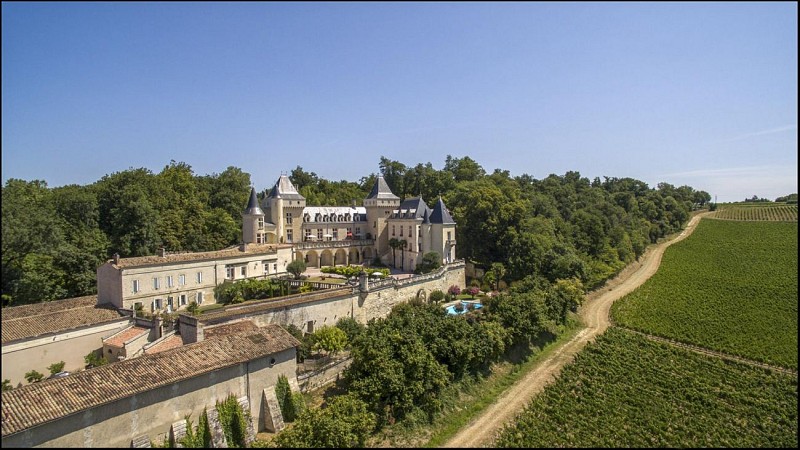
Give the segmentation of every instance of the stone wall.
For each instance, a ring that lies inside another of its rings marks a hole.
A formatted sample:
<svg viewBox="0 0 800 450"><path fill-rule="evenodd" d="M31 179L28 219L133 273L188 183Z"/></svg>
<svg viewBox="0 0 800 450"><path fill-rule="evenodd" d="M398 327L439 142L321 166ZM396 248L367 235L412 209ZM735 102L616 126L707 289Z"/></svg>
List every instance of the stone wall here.
<svg viewBox="0 0 800 450"><path fill-rule="evenodd" d="M351 294L346 292L340 295L252 313L241 316L249 318L258 326L277 324L285 326L292 324L306 332L311 332L325 325L332 326L342 317L352 317L364 324L374 318L386 317L394 306L414 298L426 298L435 289L446 291L450 285L465 287L464 262L457 262L430 274L414 277L404 280L388 279L369 284L367 293L355 288ZM193 342L188 338L202 333L202 326L198 326L197 319L181 316L181 333L185 338L185 342Z"/></svg>
<svg viewBox="0 0 800 450"><path fill-rule="evenodd" d="M347 358L334 360L317 370L303 374L297 376L297 380L300 391L304 393L311 391L326 385L339 379L341 373L350 365L352 358Z"/></svg>

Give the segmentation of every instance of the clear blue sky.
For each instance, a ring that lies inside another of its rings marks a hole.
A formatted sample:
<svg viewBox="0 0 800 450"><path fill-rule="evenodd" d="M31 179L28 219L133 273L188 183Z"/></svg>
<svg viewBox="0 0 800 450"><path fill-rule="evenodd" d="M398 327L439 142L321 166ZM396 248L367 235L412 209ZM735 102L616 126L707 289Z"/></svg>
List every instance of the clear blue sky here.
<svg viewBox="0 0 800 450"><path fill-rule="evenodd" d="M706 190L722 203L756 195L772 199L797 191L797 5L793 3L92 3L2 3L2 178L45 179L50 187L91 183L108 173L144 166L156 173L172 160L187 162L197 175L218 173L233 165L249 173L257 190L270 187L282 172L300 166L327 179L355 181L377 171L380 155L411 165L430 162L440 170L447 155L472 157L489 172L497 168L540 178L573 170L591 179L597 176L632 177L654 186L660 181Z"/></svg>

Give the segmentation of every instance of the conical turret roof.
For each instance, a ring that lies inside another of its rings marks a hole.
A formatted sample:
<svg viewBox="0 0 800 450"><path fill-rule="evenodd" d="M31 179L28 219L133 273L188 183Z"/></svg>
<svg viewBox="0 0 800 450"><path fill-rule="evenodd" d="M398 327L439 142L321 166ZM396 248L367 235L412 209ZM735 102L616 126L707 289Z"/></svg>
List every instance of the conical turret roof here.
<svg viewBox="0 0 800 450"><path fill-rule="evenodd" d="M243 214L250 215L264 215L264 213L261 209L259 205L255 189L251 187L251 192L249 202Z"/></svg>
<svg viewBox="0 0 800 450"><path fill-rule="evenodd" d="M446 207L440 195L437 202L434 206L432 212L430 216L430 222L438 224L456 224Z"/></svg>

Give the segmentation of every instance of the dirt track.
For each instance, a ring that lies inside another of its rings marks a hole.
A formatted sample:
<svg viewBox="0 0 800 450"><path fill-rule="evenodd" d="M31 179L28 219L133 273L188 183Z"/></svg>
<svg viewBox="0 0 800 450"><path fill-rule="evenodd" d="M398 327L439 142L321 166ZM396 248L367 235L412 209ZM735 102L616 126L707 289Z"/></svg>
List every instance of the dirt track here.
<svg viewBox="0 0 800 450"><path fill-rule="evenodd" d="M664 251L668 246L683 239L693 231L701 217L710 214L706 212L694 216L679 235L668 241L649 247L639 261L626 267L618 276L611 280L602 288L589 294L578 313L586 327L570 340L562 345L507 391L494 403L447 442L442 447L475 447L490 446L503 425L514 419L524 408L535 394L542 391L546 385L555 380L563 366L569 362L586 344L605 331L609 325L609 314L612 303L642 284L657 271Z"/></svg>

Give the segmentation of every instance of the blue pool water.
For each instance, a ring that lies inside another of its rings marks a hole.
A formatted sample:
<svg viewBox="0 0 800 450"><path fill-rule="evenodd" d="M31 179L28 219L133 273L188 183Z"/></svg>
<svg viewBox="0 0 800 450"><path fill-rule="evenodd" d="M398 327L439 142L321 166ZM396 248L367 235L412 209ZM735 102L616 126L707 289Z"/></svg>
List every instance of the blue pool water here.
<svg viewBox="0 0 800 450"><path fill-rule="evenodd" d="M455 305L448 306L446 309L447 314L453 315L464 314L469 311L467 309L467 304L469 303L473 303L474 305L474 309L480 309L482 308L482 304L477 302L468 302L462 301L461 303L464 309L460 312L455 311Z"/></svg>

